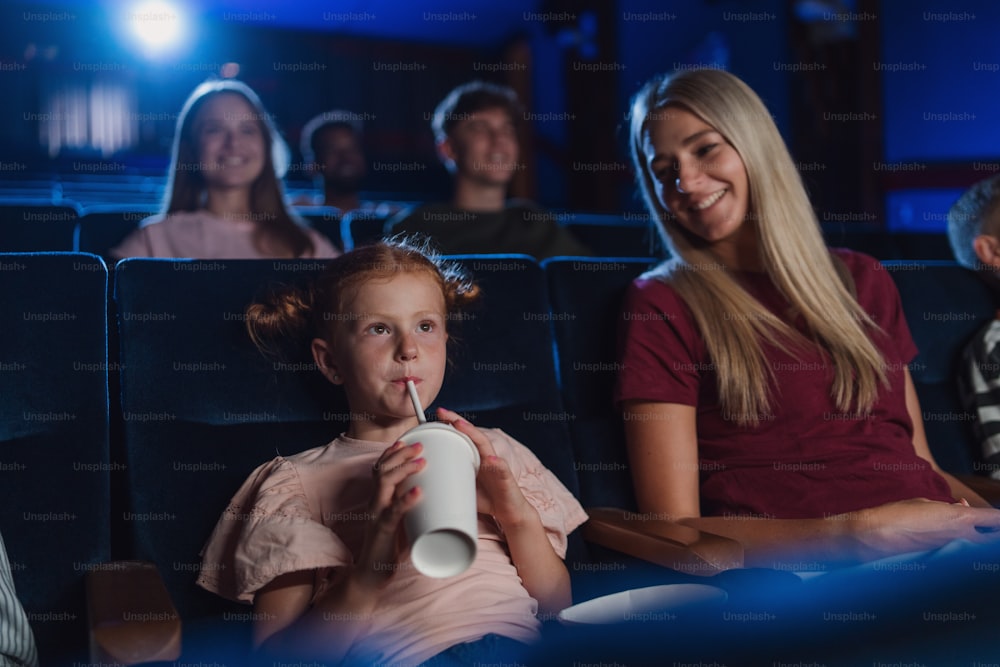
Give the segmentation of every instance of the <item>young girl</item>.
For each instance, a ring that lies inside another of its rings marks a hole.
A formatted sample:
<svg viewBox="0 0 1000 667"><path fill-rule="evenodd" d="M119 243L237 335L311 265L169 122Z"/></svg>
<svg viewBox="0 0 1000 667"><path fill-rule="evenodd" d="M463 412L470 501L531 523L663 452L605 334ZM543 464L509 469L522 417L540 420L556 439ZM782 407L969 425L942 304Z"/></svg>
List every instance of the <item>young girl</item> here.
<svg viewBox="0 0 1000 667"><path fill-rule="evenodd" d="M233 80L204 82L194 90L184 105L177 122L166 202L163 213L149 218L110 253L115 257L190 257L206 259L254 258L334 257L339 254L326 237L303 225L286 206L280 177L288 167L288 151L255 93L243 83Z"/></svg>
<svg viewBox="0 0 1000 667"><path fill-rule="evenodd" d="M984 542L1000 524L1000 513L935 463L925 439L918 399L907 366L916 354L891 277L876 260L852 251L827 249L796 168L764 104L741 80L721 70L700 70L652 79L635 97L631 121L631 151L642 194L675 258L634 282L626 298L621 331L621 365L615 397L623 412L628 450L639 509L742 541L747 564L773 567L776 560L858 562L895 553L933 548L955 538Z"/></svg>
<svg viewBox="0 0 1000 667"><path fill-rule="evenodd" d="M200 585L225 597L255 604L254 645L279 655L367 663L417 664L448 649L479 659L497 657L497 647L535 640L539 634L538 612L553 613L571 604L569 578L563 562L567 535L587 518L577 501L529 450L499 430L480 430L450 410L438 409L438 417L472 438L482 458L478 479L479 542L476 560L465 573L445 580L420 575L410 563L400 528L403 515L421 501L421 489L402 494L400 483L424 467L420 443L404 447L396 440L418 423L405 383L413 379L423 405L430 404L438 394L445 371L448 316L476 298L477 290L456 267L447 266L406 242L382 242L355 250L333 261L310 290L285 290L247 308L248 329L257 346L270 353L309 347L321 373L332 383L344 386L351 413L348 430L328 445L271 461L258 468L234 496L205 547Z"/></svg>

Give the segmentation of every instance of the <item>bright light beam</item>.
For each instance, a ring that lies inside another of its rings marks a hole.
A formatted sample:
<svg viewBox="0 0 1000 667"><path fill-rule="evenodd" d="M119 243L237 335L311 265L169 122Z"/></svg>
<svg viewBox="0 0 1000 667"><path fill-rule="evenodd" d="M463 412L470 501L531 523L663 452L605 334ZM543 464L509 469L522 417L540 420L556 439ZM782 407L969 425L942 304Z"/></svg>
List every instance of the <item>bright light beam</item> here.
<svg viewBox="0 0 1000 667"><path fill-rule="evenodd" d="M149 55L158 55L179 45L183 34L184 18L178 8L165 2L154 0L137 4L126 15L125 19L132 36Z"/></svg>

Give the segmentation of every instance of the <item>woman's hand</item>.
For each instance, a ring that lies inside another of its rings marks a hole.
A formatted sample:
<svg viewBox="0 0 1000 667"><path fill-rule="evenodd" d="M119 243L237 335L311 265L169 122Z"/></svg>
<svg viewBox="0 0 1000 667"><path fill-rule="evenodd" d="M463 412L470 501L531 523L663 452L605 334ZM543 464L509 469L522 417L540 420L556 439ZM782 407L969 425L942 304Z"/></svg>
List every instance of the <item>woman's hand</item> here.
<svg viewBox="0 0 1000 667"><path fill-rule="evenodd" d="M437 412L440 420L450 424L473 441L479 452L481 461L477 477L477 512L492 515L504 530L530 519L535 511L523 494L506 461L497 456L488 437L476 427L456 413L440 407Z"/></svg>
<svg viewBox="0 0 1000 667"><path fill-rule="evenodd" d="M385 583L398 568L398 532L401 519L419 500L421 491L417 485L405 493L400 486L407 478L423 469L427 461L419 457L423 447L418 443L406 446L397 441L379 456L372 468L375 484L368 510L369 520L363 545L352 573L353 578L362 587L374 589Z"/></svg>
<svg viewBox="0 0 1000 667"><path fill-rule="evenodd" d="M911 499L890 503L872 508L829 517L829 520L848 520L852 527L851 534L868 553L868 557L876 558L901 553L933 549L941 546L954 539L963 539L976 543L988 543L1000 541L1000 510L989 508L969 507L967 503L949 503L924 499Z"/></svg>

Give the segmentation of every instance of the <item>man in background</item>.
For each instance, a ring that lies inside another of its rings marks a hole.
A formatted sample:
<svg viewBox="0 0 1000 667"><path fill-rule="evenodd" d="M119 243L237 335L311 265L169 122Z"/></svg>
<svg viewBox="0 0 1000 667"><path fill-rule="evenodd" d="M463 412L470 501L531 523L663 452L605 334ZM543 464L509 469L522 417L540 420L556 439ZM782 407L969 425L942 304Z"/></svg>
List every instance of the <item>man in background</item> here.
<svg viewBox="0 0 1000 667"><path fill-rule="evenodd" d="M555 220L554 216L528 201L507 200L507 189L519 165L520 149L516 129L524 115L514 92L506 87L475 80L457 87L436 108L432 121L439 156L453 177L454 191L450 202L424 205L398 215L386 228L387 233L417 233L430 236L443 254L478 253L524 253L539 259L559 255L591 255L589 249Z"/></svg>
<svg viewBox="0 0 1000 667"><path fill-rule="evenodd" d="M301 148L307 170L313 174L323 190L322 198L311 196L297 198L293 203L298 206L324 206L336 208L341 213L359 210L388 216L398 210L400 206L385 202L364 201L360 196L360 188L367 174L367 164L362 144L363 124L358 114L343 110L331 110L318 115L307 122L302 131Z"/></svg>

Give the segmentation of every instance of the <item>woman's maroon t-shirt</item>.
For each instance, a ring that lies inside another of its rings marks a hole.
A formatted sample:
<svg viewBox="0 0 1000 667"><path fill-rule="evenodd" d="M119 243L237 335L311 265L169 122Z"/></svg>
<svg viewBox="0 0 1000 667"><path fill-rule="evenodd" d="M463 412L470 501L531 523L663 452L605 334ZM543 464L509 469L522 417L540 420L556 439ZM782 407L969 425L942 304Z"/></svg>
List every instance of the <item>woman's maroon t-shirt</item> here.
<svg viewBox="0 0 1000 667"><path fill-rule="evenodd" d="M650 276L639 277L631 286L624 301L619 340L621 365L615 391L616 404L634 399L696 406L702 516L738 515L765 518L819 518L909 498L923 498L953 502L947 482L916 454L912 442L913 426L905 405L904 370L916 353L893 280L877 260L857 252L835 249L855 279L858 302L886 334L872 333L872 338L883 355L890 386L882 389L870 415L849 414L838 410L829 392L834 377L830 363L818 349L796 349L793 356L766 342L764 348L776 381L771 384L771 414L761 416L758 427L741 427L723 417L719 403L714 366L688 306L670 286ZM783 318L790 308L786 300L763 273L737 272L737 280L767 308Z"/></svg>

